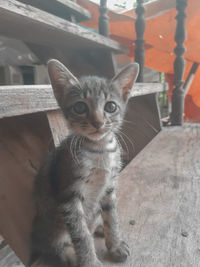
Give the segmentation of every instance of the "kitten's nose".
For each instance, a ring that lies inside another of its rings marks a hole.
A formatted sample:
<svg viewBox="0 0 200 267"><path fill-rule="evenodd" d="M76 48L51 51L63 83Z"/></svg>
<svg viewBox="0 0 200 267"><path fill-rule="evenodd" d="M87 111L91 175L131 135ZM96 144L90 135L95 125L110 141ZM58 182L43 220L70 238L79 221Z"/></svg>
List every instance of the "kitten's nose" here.
<svg viewBox="0 0 200 267"><path fill-rule="evenodd" d="M104 124L104 122L100 120L96 120L98 121L93 121L92 124L97 130L101 128L102 128L102 127Z"/></svg>

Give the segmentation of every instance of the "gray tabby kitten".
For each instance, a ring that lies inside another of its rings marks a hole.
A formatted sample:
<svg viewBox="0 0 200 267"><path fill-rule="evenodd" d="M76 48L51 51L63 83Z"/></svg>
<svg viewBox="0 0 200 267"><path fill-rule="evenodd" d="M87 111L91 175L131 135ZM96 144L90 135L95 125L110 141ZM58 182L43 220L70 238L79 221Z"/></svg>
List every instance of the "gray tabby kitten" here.
<svg viewBox="0 0 200 267"><path fill-rule="evenodd" d="M35 194L37 210L37 214L33 223L31 263L39 257L43 260L41 266L66 266L70 265L69 252L74 252L80 267L98 267L103 266L96 256L93 237L97 217L101 214L103 221L104 233L106 246L113 260L117 262L124 262L129 254L128 246L120 237L116 206L116 196L117 182L121 166L121 150L116 135L121 125L130 93L138 73L138 64L134 63L128 65L119 72L112 80L96 77L83 77L78 80L63 64L56 60L49 60L48 65L48 70L55 96L71 130L70 136L56 149L49 156L45 161L36 178L35 187Z"/></svg>

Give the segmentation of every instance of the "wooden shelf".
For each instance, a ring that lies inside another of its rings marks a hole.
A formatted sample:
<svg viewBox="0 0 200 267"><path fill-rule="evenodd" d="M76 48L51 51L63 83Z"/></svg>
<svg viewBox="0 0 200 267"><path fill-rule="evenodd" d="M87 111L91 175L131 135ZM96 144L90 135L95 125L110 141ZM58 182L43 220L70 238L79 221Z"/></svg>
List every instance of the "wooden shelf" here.
<svg viewBox="0 0 200 267"><path fill-rule="evenodd" d="M0 86L0 118L16 116L17 115L29 114L33 113L59 109L52 90L51 85L26 85L22 86ZM163 91L163 83L136 83L133 90L132 97L150 94L159 92Z"/></svg>
<svg viewBox="0 0 200 267"><path fill-rule="evenodd" d="M83 21L86 20L90 20L92 17L91 13L86 9L77 4L76 3L69 0L47 0L49 1L43 0L17 0L20 2L30 5L48 12L53 14L59 17L70 20L70 16L72 15L75 16L77 22Z"/></svg>
<svg viewBox="0 0 200 267"><path fill-rule="evenodd" d="M24 41L48 46L56 48L73 49L73 51L77 50L82 51L86 50L91 51L100 49L109 50L115 53L123 53L127 51L126 47L121 45L115 41L88 30L82 27L51 14L33 7L14 0L0 0L0 34L12 38L20 39Z"/></svg>

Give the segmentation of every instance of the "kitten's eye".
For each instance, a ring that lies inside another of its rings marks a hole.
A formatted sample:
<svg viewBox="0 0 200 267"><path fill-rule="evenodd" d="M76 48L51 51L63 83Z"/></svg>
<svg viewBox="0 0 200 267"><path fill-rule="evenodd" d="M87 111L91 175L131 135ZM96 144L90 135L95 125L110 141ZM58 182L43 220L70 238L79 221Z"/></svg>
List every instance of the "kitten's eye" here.
<svg viewBox="0 0 200 267"><path fill-rule="evenodd" d="M77 102L73 107L74 111L78 114L83 114L87 112L88 108L88 107L85 103L80 101L81 102Z"/></svg>
<svg viewBox="0 0 200 267"><path fill-rule="evenodd" d="M104 108L105 111L110 113L114 113L117 109L117 104L115 102L111 101L109 102L107 102Z"/></svg>

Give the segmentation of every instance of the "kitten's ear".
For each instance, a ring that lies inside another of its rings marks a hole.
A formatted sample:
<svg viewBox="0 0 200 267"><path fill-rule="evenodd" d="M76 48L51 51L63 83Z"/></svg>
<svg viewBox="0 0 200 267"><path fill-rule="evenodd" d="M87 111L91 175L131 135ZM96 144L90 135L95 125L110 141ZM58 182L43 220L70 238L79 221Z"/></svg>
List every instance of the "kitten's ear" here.
<svg viewBox="0 0 200 267"><path fill-rule="evenodd" d="M122 91L122 96L125 102L128 98L133 87L134 83L137 78L139 71L139 64L137 63L131 63L127 65L110 81L113 83L117 82L120 87L120 88Z"/></svg>
<svg viewBox="0 0 200 267"><path fill-rule="evenodd" d="M47 62L48 70L48 71L51 82L53 88L54 94L57 100L59 105L61 106L64 95L69 91L72 86L78 84L79 86L79 82L78 80L62 63L57 60L53 59L52 59Z"/></svg>

